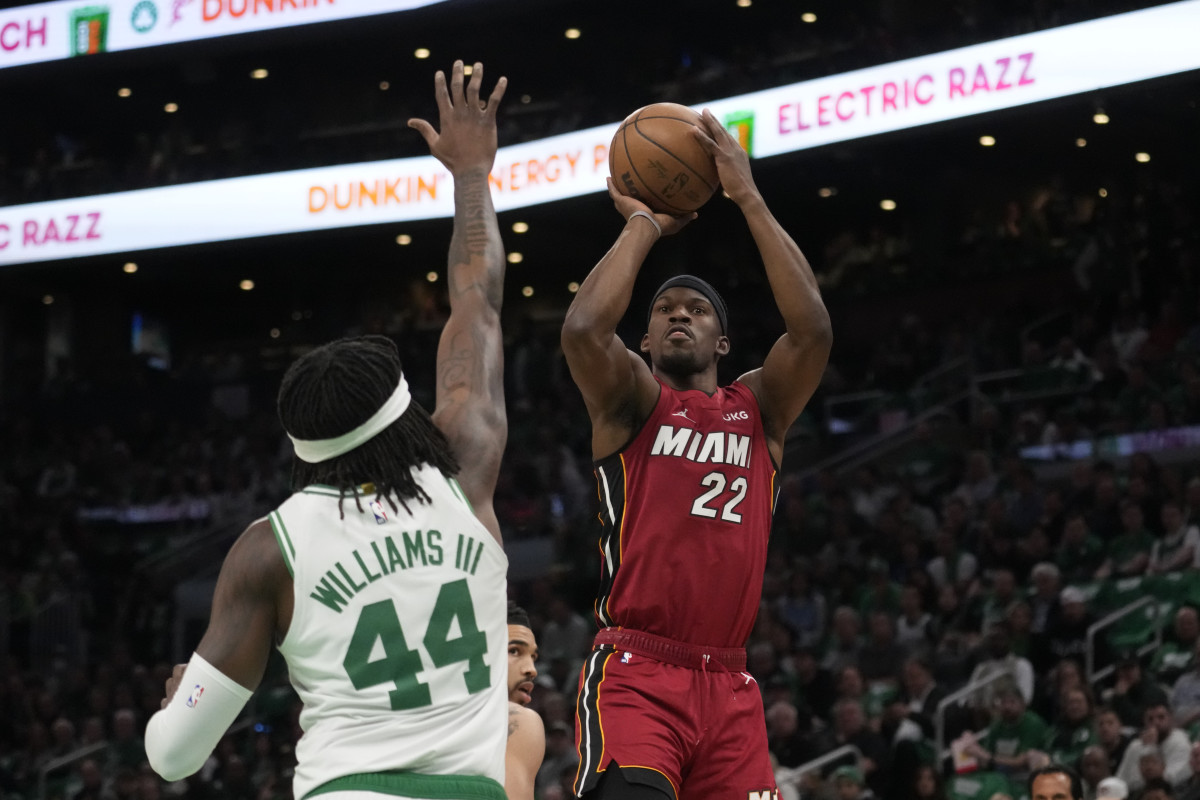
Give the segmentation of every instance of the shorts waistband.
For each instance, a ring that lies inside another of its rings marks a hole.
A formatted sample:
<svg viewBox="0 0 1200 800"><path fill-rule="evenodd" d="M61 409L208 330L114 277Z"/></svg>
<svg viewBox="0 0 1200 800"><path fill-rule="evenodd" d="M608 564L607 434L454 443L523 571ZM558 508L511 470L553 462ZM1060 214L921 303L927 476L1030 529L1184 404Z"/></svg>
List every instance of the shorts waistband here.
<svg viewBox="0 0 1200 800"><path fill-rule="evenodd" d="M731 671L746 671L746 652L744 648L721 648L692 645L641 631L611 627L602 629L596 635L594 642L596 648L627 651L681 667L704 670L714 663L719 664Z"/></svg>

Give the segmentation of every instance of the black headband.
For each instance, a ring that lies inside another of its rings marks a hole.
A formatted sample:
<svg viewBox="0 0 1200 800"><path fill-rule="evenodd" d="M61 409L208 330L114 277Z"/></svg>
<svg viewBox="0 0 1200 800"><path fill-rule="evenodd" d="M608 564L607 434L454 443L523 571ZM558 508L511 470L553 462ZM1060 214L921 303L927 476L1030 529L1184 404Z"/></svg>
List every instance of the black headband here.
<svg viewBox="0 0 1200 800"><path fill-rule="evenodd" d="M727 334L728 328L726 303L713 286L701 278L687 274L682 274L671 278L664 282L654 294L648 313L648 321L653 312L655 301L667 290L674 287L684 287L692 289L704 295L713 307L720 323L722 334Z"/></svg>

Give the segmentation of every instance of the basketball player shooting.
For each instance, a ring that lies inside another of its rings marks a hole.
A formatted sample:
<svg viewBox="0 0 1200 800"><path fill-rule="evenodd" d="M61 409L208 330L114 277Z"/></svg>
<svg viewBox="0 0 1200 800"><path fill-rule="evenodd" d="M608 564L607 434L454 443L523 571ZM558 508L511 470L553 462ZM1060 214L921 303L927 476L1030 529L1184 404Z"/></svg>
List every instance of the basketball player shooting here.
<svg viewBox="0 0 1200 800"><path fill-rule="evenodd" d="M574 790L588 800L740 800L776 797L760 692L746 670L745 644L758 611L779 467L786 434L819 384L832 344L831 324L812 271L800 249L772 215L753 181L747 153L707 109L693 133L715 161L721 185L744 214L786 328L761 365L723 388L717 385L717 363L730 349L726 304L714 288L702 279L685 274L667 280L654 294L640 348L651 362L626 347L615 332L628 307L639 270L658 237L679 232L695 215L664 215L608 186L615 206L626 222L616 241L585 280L568 311L561 338L570 371L581 392L592 423L592 447L601 504L601 583L594 611L601 628L581 674L575 724L580 761Z"/></svg>
<svg viewBox="0 0 1200 800"><path fill-rule="evenodd" d="M209 626L188 665L178 667L167 685L167 698L147 726L145 745L150 764L164 779L176 781L199 770L260 682L273 644L279 647L302 705L293 796L322 796L322 800L385 797L503 799L508 684L505 557L492 502L507 433L503 390L500 318L505 261L487 178L497 150L496 112L507 82L501 77L487 101L480 101L483 67L477 63L464 90L464 64L456 62L449 82L440 70L434 80L441 130L422 120L410 121L454 179L454 223L449 252L450 315L441 335L436 361L436 407L432 415L411 398L394 342L378 335L334 341L299 358L283 377L278 402L281 423L294 443L293 495L267 517L251 524L229 552L218 577Z"/></svg>

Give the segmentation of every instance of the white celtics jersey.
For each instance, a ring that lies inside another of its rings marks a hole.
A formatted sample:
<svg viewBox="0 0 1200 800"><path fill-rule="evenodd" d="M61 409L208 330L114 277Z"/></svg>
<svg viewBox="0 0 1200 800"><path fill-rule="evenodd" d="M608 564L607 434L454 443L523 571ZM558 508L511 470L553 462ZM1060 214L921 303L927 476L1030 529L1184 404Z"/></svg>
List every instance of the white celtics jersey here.
<svg viewBox="0 0 1200 800"><path fill-rule="evenodd" d="M287 662L292 683L304 704L299 721L304 732L298 746L293 796L299 800L327 782L349 775L395 771L425 775L476 776L503 784L507 721L507 559L502 547L475 517L459 486L428 465L417 474L432 503L408 502L409 512L376 502L373 494L360 494L361 512L351 496L342 501L342 520L337 489L313 485L293 495L268 517L294 580L294 611L287 636L279 648Z"/></svg>

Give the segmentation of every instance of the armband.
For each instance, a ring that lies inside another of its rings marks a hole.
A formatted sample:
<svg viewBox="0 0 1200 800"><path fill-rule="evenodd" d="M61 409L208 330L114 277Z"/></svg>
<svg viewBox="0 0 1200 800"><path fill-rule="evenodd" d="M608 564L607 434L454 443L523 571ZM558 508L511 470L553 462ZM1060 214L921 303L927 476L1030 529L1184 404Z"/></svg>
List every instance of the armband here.
<svg viewBox="0 0 1200 800"><path fill-rule="evenodd" d="M253 693L218 670L197 654L193 653L173 697L165 708L154 714L147 725L144 742L146 755L152 768L166 781L177 781L193 774L201 768Z"/></svg>
<svg viewBox="0 0 1200 800"><path fill-rule="evenodd" d="M627 222L631 222L636 217L642 217L648 220L655 228L660 237L662 234L662 227L654 218L650 213L640 209L633 212L628 219Z"/></svg>

